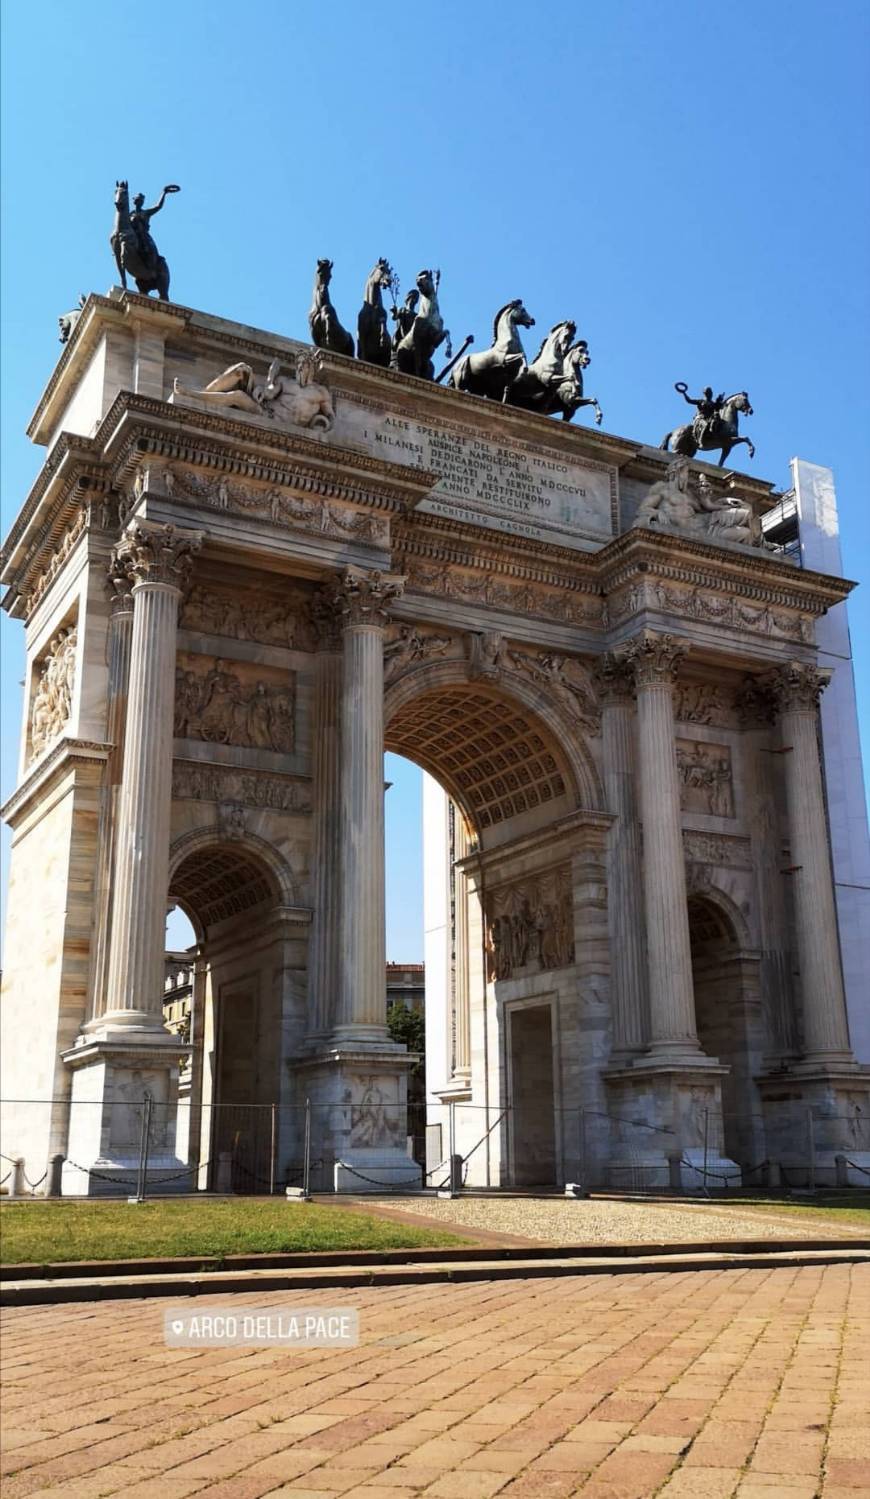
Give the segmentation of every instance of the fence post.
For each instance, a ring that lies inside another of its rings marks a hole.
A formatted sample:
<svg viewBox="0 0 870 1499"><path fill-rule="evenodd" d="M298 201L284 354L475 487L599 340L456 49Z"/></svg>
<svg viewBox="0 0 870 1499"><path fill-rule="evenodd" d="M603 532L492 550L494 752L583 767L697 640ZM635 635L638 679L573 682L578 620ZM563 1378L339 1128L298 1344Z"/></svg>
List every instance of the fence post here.
<svg viewBox="0 0 870 1499"><path fill-rule="evenodd" d="M50 1158L47 1176L46 1195L50 1197L57 1197L61 1196L62 1170L65 1158L63 1154L55 1154Z"/></svg>
<svg viewBox="0 0 870 1499"><path fill-rule="evenodd" d="M816 1166L813 1109L811 1105L807 1109L808 1149L808 1186L810 1191L814 1192L816 1187Z"/></svg>
<svg viewBox="0 0 870 1499"><path fill-rule="evenodd" d="M586 1128L585 1108L580 1105L578 1122L579 1134L578 1140L579 1148L579 1182L584 1194L588 1193L587 1172L587 1151Z"/></svg>
<svg viewBox="0 0 870 1499"><path fill-rule="evenodd" d="M276 1163L276 1111L277 1105L273 1102L271 1106L271 1126L270 1149L270 1195L274 1195L275 1187Z"/></svg>
<svg viewBox="0 0 870 1499"><path fill-rule="evenodd" d="M13 1160L12 1181L9 1197L23 1197L25 1195L25 1157L18 1157Z"/></svg>
<svg viewBox="0 0 870 1499"><path fill-rule="evenodd" d="M152 1103L152 1095L146 1090L144 1094L138 1170L137 1175L137 1192L134 1201L138 1203L144 1202L146 1198L146 1189Z"/></svg>
<svg viewBox="0 0 870 1499"><path fill-rule="evenodd" d="M709 1133L709 1109L705 1107L704 1114L703 1155L703 1191L708 1195L707 1179L708 1173L708 1155Z"/></svg>
<svg viewBox="0 0 870 1499"><path fill-rule="evenodd" d="M303 1173L303 1193L306 1200L310 1197L310 1158L311 1136L311 1114L310 1099L306 1098L305 1109L304 1144Z"/></svg>

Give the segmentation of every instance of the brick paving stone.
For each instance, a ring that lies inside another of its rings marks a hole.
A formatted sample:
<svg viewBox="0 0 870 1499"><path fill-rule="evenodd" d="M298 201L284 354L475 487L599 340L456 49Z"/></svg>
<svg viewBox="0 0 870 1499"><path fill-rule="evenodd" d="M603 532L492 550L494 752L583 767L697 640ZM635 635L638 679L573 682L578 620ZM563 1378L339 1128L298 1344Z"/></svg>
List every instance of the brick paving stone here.
<svg viewBox="0 0 870 1499"><path fill-rule="evenodd" d="M329 1300L360 1309L363 1342L355 1350L165 1349L162 1340L163 1303L160 1299L11 1309L2 1316L9 1438L3 1499L43 1492L73 1499L271 1498L452 1499L645 1499L657 1493L672 1499L846 1499L870 1489L864 1361L870 1324L870 1284L865 1267L815 1267L685 1272L332 1291ZM309 1291L258 1295L264 1308L311 1304Z"/></svg>

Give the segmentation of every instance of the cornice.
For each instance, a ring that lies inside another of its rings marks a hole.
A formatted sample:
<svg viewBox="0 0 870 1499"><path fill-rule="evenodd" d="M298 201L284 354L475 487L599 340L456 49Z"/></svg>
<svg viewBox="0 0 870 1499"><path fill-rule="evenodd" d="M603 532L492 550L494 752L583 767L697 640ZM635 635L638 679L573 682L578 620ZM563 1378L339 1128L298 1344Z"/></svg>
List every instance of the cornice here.
<svg viewBox="0 0 870 1499"><path fill-rule="evenodd" d="M42 797L48 785L58 779L62 771L71 766L81 765L100 766L108 760L113 746L106 742L81 740L73 738L62 738L31 766L24 780L0 809L0 818L14 826L37 793Z"/></svg>

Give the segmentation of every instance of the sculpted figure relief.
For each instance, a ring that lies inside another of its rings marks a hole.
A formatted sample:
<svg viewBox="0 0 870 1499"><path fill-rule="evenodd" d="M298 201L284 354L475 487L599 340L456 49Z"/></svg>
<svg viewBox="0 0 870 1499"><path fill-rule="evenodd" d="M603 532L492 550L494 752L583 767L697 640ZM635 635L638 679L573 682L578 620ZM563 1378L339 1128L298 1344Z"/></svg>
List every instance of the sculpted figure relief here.
<svg viewBox="0 0 870 1499"><path fill-rule="evenodd" d="M70 718L75 667L77 632L73 626L62 629L50 641L31 708L31 758L35 758L58 736Z"/></svg>
<svg viewBox="0 0 870 1499"><path fill-rule="evenodd" d="M225 669L226 663L218 659L209 671L202 673L179 666L176 671L174 730L175 736L284 753L291 753L295 744L294 691L267 686L262 680L247 688L237 675Z"/></svg>
<svg viewBox="0 0 870 1499"><path fill-rule="evenodd" d="M750 505L730 497L716 495L707 476L701 473L693 481L688 458L680 454L669 463L666 477L652 485L637 512L634 524L691 533L703 540L736 542L756 546L764 545L761 529Z"/></svg>
<svg viewBox="0 0 870 1499"><path fill-rule="evenodd" d="M386 642L384 649L384 674L385 685L393 682L413 664L443 656L453 643L450 637L422 634L410 625L402 623L396 637Z"/></svg>
<svg viewBox="0 0 870 1499"><path fill-rule="evenodd" d="M727 747L679 740L676 747L677 765L682 790L681 799L682 809L720 817L733 817L732 775L730 753Z"/></svg>
<svg viewBox="0 0 870 1499"><path fill-rule="evenodd" d="M266 416L282 426L299 426L329 431L334 423L335 413L330 393L326 386L314 380L313 376L320 372L314 357L301 355L297 359L295 375L280 374L280 359L271 362L265 381L258 381L250 365L242 362L232 366L201 389L187 387L176 377L173 386L173 398L183 402L186 397L218 409L225 407L237 409L256 416Z"/></svg>
<svg viewBox="0 0 870 1499"><path fill-rule="evenodd" d="M570 868L566 866L543 875L534 876L495 891L488 902L487 965L489 980L506 980L532 965L548 970L566 966L574 961L573 905Z"/></svg>
<svg viewBox="0 0 870 1499"><path fill-rule="evenodd" d="M313 648L313 634L305 612L305 601L301 593L295 601L285 602L264 598L252 592L218 592L196 584L183 600L179 623L181 628L284 647L305 650Z"/></svg>
<svg viewBox="0 0 870 1499"><path fill-rule="evenodd" d="M597 733L600 722L595 694L588 674L579 662L556 653L546 652L535 655L526 652L510 650L508 656L511 664L525 675L547 689L573 718L577 718L588 732Z"/></svg>

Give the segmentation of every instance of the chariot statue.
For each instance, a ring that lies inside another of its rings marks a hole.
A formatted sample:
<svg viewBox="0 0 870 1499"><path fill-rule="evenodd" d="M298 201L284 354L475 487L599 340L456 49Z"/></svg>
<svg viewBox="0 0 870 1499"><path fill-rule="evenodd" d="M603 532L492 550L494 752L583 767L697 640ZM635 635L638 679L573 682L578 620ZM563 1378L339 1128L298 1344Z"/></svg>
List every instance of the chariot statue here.
<svg viewBox="0 0 870 1499"><path fill-rule="evenodd" d="M390 264L386 259L380 258L370 272L365 284L363 304L358 315L357 336L357 355L359 359L384 367L389 367L392 352L391 341L387 326L387 312L383 305L382 290L394 288L395 280Z"/></svg>
<svg viewBox="0 0 870 1499"><path fill-rule="evenodd" d="M571 320L565 320L552 327L531 363L519 372L505 390L504 399L506 403L545 415L560 415L568 422L582 406L593 406L596 423L600 425L602 414L596 397L584 397L582 371L591 363L586 340L575 340L576 324Z"/></svg>
<svg viewBox="0 0 870 1499"><path fill-rule="evenodd" d="M451 371L448 384L455 389L501 401L505 399L508 388L523 370L528 368L525 354L518 329L534 326L535 320L526 310L521 299L517 298L506 304L496 313L493 323L493 341L490 349L460 358Z"/></svg>
<svg viewBox="0 0 870 1499"><path fill-rule="evenodd" d="M441 272L424 269L417 274L416 283L419 299L406 331L395 343L393 354L395 366L400 372L428 380L434 380L433 354L444 343L448 359L451 354L449 332L445 329L439 306L437 294Z"/></svg>
<svg viewBox="0 0 870 1499"><path fill-rule="evenodd" d="M661 449L693 458L698 451L720 450L719 466L724 466L733 448L741 444L747 445L750 458L755 457L755 447L749 438L738 431L739 414L754 415L746 390L727 396L722 393L714 397L712 387L707 386L700 397L689 397L687 382L676 382L674 388L696 411L692 421L677 428L665 435L660 445Z"/></svg>

